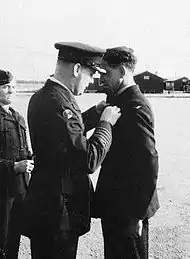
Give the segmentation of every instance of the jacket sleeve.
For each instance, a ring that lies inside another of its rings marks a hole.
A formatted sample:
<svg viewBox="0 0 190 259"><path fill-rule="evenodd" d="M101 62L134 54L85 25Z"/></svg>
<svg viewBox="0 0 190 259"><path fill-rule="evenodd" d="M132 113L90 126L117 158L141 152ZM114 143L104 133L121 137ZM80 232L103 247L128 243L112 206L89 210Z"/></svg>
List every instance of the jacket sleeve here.
<svg viewBox="0 0 190 259"><path fill-rule="evenodd" d="M101 114L98 113L96 109L96 106L94 106L82 113L83 122L85 126L85 132L86 132L96 127L99 121Z"/></svg>
<svg viewBox="0 0 190 259"><path fill-rule="evenodd" d="M80 118L81 114L76 112L75 110L71 110L72 116L69 118L64 115L67 110L63 107L62 113L58 114L61 124L66 127L66 131L68 135L68 150L69 158L71 162L75 167L84 171L88 171L88 173L93 173L103 161L110 147L112 140L112 131L111 124L105 121L98 122L93 134L89 139L86 138L85 133L85 128L82 117Z"/></svg>
<svg viewBox="0 0 190 259"><path fill-rule="evenodd" d="M21 137L20 142L22 146L23 144L23 153L20 159L20 160L31 159L32 159L32 152L30 148L29 150L29 144L28 146L29 140L28 142L29 138L29 135L27 131L29 129L27 129L24 117L17 112L19 119L19 123L20 129L19 127L20 135L20 139Z"/></svg>
<svg viewBox="0 0 190 259"><path fill-rule="evenodd" d="M28 111L28 121L33 152L36 157L36 163L47 164L47 160L52 166L56 163L58 168L65 168L66 167L78 173L93 173L102 162L105 156L108 151L112 141L112 128L110 123L103 121L98 123L91 137L88 140L85 135L85 126L80 109L72 98L68 98L64 95L56 92L51 94L51 98L47 97L47 104L45 109L38 110L37 112L35 103L36 101L35 96L30 100Z"/></svg>
<svg viewBox="0 0 190 259"><path fill-rule="evenodd" d="M26 146L27 158L28 160L32 160L33 158L33 154L31 149L29 149L29 144L28 146L29 140L27 134L26 135Z"/></svg>
<svg viewBox="0 0 190 259"><path fill-rule="evenodd" d="M128 115L127 122L122 125L122 130L125 131L126 139L126 144L127 152L131 170L131 183L133 190L133 196L130 200L129 205L129 211L131 218L143 219L145 216L150 203L155 191L157 181L158 173L158 155L155 147L154 128L154 120L151 108L145 105L135 105L129 113Z"/></svg>
<svg viewBox="0 0 190 259"><path fill-rule="evenodd" d="M16 174L14 170L14 161L10 160L4 159L0 157L0 183L1 181L8 185L13 182L14 182L16 178Z"/></svg>

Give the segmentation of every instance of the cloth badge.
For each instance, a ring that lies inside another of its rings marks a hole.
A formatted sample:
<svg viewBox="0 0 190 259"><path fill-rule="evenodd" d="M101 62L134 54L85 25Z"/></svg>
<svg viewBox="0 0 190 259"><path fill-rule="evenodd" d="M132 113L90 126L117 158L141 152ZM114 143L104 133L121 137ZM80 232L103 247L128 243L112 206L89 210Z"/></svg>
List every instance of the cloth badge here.
<svg viewBox="0 0 190 259"><path fill-rule="evenodd" d="M137 109L137 110L141 108L140 104L139 106L136 106L135 109Z"/></svg>
<svg viewBox="0 0 190 259"><path fill-rule="evenodd" d="M65 119L69 119L72 118L73 114L73 112L69 109L65 109L63 112L63 116Z"/></svg>

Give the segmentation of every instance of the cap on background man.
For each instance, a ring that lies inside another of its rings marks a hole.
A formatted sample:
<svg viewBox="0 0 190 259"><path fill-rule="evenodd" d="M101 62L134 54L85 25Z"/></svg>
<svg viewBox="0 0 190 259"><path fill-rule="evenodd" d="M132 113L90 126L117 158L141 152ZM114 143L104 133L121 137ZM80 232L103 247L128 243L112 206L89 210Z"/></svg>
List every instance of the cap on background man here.
<svg viewBox="0 0 190 259"><path fill-rule="evenodd" d="M12 81L13 77L12 73L6 70L0 70L0 85L4 85L10 83Z"/></svg>
<svg viewBox="0 0 190 259"><path fill-rule="evenodd" d="M105 53L105 49L100 48L98 47L90 46L90 45L78 42L57 42L59 43L55 43L55 48L59 50L58 57L58 59L63 60L67 62L78 63L85 67L89 67L95 71L96 72L97 71L101 73L105 72L104 70L100 68L100 64L103 56Z"/></svg>

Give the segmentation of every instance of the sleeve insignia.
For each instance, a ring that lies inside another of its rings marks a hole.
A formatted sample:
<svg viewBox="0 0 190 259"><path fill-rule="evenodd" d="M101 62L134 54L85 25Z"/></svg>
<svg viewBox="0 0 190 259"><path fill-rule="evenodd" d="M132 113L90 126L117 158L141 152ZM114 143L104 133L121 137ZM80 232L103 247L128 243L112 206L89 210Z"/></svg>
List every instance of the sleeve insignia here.
<svg viewBox="0 0 190 259"><path fill-rule="evenodd" d="M63 112L63 117L68 120L69 119L73 117L73 112L69 109L65 109Z"/></svg>
<svg viewBox="0 0 190 259"><path fill-rule="evenodd" d="M133 108L137 109L136 110L140 109L142 107L140 105Z"/></svg>

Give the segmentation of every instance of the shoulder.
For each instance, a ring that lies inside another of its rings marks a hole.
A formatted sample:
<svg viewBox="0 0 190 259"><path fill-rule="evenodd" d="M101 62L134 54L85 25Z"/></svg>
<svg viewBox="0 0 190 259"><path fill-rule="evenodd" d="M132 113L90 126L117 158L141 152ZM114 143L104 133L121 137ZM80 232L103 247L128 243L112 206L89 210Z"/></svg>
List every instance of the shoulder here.
<svg viewBox="0 0 190 259"><path fill-rule="evenodd" d="M43 110L46 107L52 109L56 107L68 106L69 105L72 103L72 96L70 92L68 90L57 83L52 81L48 79L45 84L44 87L39 90L31 97L29 105L31 108L31 106L35 109L40 106Z"/></svg>
<svg viewBox="0 0 190 259"><path fill-rule="evenodd" d="M19 124L23 127L26 128L26 123L24 118L19 112L14 110L16 118L19 118L17 119Z"/></svg>
<svg viewBox="0 0 190 259"><path fill-rule="evenodd" d="M152 108L150 103L146 96L141 92L139 88L137 88L136 91L134 91L130 99L128 99L128 106L133 110L139 112L143 111L149 113L147 114L152 114Z"/></svg>
<svg viewBox="0 0 190 259"><path fill-rule="evenodd" d="M123 108L121 111L122 114L124 114L126 115L122 117L124 118L127 118L132 121L136 123L144 124L144 123L148 125L154 126L154 117L153 113L152 108L148 100L143 95L141 96L136 96L134 99L134 97L129 100L128 100L123 104Z"/></svg>

